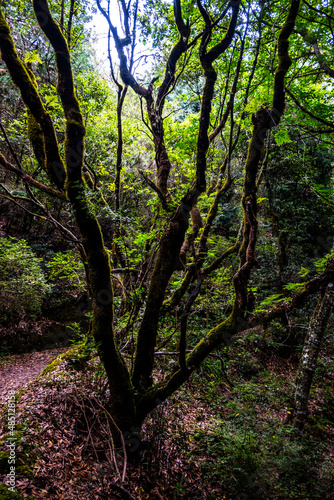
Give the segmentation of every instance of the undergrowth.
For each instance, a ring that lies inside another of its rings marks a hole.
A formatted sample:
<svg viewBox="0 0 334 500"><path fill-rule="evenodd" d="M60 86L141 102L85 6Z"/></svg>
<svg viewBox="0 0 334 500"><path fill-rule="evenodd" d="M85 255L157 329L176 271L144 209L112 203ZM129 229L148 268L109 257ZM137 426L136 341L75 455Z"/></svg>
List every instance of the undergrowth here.
<svg viewBox="0 0 334 500"><path fill-rule="evenodd" d="M17 477L25 482L21 492L38 500L46 495L51 499L80 497L89 500L102 492L110 498L125 498L118 485L137 499L200 500L204 499L261 500L316 500L331 499L334 485L332 434L334 423L333 377L326 367L333 368L324 351L321 356L310 401L309 423L303 436L298 436L286 422L290 406L290 397L296 365L279 356L279 351L271 348L270 342L275 342L275 333L256 330L240 336L234 343L207 359L187 384L169 400L160 405L146 420L142 435L141 453L134 461L128 446L127 461L121 444L112 445L116 436L108 412L108 388L105 374L93 350L81 343L46 369L38 381L27 391L22 393L17 402L19 431L25 434L21 458L27 467L20 466ZM6 465L6 445L2 439L3 469ZM163 371L168 360L159 358L159 370ZM38 449L38 453L32 453L31 445ZM6 471L1 470L3 480Z"/></svg>

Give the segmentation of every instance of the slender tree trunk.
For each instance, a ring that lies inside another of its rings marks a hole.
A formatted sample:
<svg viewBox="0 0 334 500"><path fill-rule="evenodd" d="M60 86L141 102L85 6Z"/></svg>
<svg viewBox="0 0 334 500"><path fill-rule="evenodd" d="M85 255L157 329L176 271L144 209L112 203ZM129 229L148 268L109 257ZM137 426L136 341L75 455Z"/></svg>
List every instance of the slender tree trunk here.
<svg viewBox="0 0 334 500"><path fill-rule="evenodd" d="M122 110L124 101L128 88L127 86L123 87L119 85L118 93L117 116L117 125L118 133L117 152L116 167L115 188L115 209L117 213L120 207L120 184L122 164L123 152L123 138L122 115Z"/></svg>
<svg viewBox="0 0 334 500"><path fill-rule="evenodd" d="M71 45L72 29L72 24L74 13L75 0L71 0L69 17L67 31L67 41L69 49L70 49Z"/></svg>
<svg viewBox="0 0 334 500"><path fill-rule="evenodd" d="M319 300L309 324L297 373L293 395L292 409L290 421L295 428L302 434L303 432L307 417L308 403L311 385L313 379L319 353L321 347L328 321L332 311L334 303L334 287L332 282L327 287L324 295Z"/></svg>
<svg viewBox="0 0 334 500"><path fill-rule="evenodd" d="M60 26L62 30L63 33L64 31L64 20L65 4L65 0L62 0L61 5L61 13L60 22Z"/></svg>

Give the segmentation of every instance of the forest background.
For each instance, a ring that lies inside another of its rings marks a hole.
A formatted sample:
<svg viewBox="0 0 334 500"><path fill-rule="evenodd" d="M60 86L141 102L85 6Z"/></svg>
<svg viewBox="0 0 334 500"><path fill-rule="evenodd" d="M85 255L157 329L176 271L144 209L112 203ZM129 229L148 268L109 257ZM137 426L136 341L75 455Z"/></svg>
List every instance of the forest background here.
<svg viewBox="0 0 334 500"><path fill-rule="evenodd" d="M302 498L311 483L314 498L328 498L333 484L330 432L333 428L332 328L333 282L333 148L334 4L330 1L239 2L104 2L35 0L31 2L0 2L0 85L1 89L0 186L1 263L0 282L2 356L45 345L64 336L79 344L65 359L73 385L84 387L88 380L73 380L73 368L105 381L89 403L84 397L73 421L92 403L109 432L102 440L113 441L124 466L127 456L138 462L146 423L160 412L191 383L218 412L214 426L198 435L200 453L218 458L218 466L203 464L212 493L240 498ZM99 70L87 25L97 10L106 19L109 72ZM195 493L175 475L182 499ZM304 432L310 406L314 413ZM36 477L29 486L36 497ZM88 418L86 432L91 436L91 422Z"/></svg>

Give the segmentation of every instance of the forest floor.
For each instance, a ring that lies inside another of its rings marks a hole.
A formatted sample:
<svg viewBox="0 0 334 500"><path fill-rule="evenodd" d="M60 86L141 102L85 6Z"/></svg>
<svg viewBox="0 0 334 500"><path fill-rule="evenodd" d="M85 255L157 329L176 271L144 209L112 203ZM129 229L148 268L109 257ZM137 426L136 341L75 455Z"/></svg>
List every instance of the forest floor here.
<svg viewBox="0 0 334 500"><path fill-rule="evenodd" d="M121 449L113 449L110 425L104 406L109 396L105 375L93 351L89 360L82 345L71 348L60 356L43 371L39 378L33 381L17 394L15 411L16 493L8 492L9 443L8 414L5 406L0 421L0 500L40 499L65 500L133 499L138 500L331 500L334 484L334 399L333 395L334 377L333 362L326 351L322 350L310 400L310 415L306 434L297 437L292 428L286 424L290 396L298 358L285 359L268 346L261 332L250 332L229 348L228 355L223 351L225 367L223 372L219 360L212 358L205 361L201 369L172 397L153 412L144 424L142 450L139 457L131 436L125 438L128 448L126 457ZM171 359L159 357L159 375L170 365ZM36 370L46 360L44 352L35 364ZM12 361L4 367L16 369Z"/></svg>
<svg viewBox="0 0 334 500"><path fill-rule="evenodd" d="M8 390L17 390L22 389L31 381L40 375L41 371L59 355L67 350L67 348L56 348L54 349L37 352L26 353L17 355L11 355L0 361L0 407L5 404L7 397Z"/></svg>

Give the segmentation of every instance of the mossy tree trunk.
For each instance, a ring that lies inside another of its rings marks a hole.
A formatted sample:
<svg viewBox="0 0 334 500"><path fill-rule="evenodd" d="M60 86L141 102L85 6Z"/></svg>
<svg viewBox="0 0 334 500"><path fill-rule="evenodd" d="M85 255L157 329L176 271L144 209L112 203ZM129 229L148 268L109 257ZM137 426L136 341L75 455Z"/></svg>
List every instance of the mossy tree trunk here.
<svg viewBox="0 0 334 500"><path fill-rule="evenodd" d="M72 205L76 221L80 231L88 263L90 287L92 292L93 308L92 332L108 377L114 419L118 425L127 428L134 423L135 412L132 389L127 368L115 342L113 327L113 293L111 281L109 258L98 222L87 199L83 177L84 149L84 140L85 130L81 111L75 92L69 49L60 29L51 16L47 2L43 0L34 0L34 7L37 19L39 20L39 12L42 10L44 22L39 24L55 51L58 73L58 93L61 99L66 121L65 155L67 179L66 185L68 198Z"/></svg>

